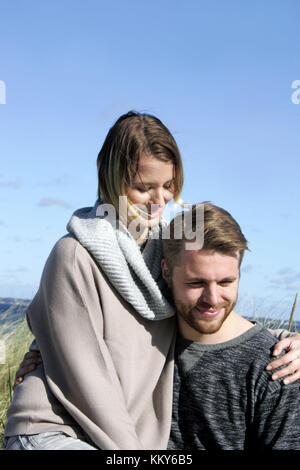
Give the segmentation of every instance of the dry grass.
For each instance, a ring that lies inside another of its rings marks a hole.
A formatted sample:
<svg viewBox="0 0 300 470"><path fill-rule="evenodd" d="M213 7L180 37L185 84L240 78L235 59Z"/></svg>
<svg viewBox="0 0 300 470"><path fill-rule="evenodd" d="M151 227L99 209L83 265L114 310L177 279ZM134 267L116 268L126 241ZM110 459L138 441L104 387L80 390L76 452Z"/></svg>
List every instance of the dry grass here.
<svg viewBox="0 0 300 470"><path fill-rule="evenodd" d="M26 321L10 322L9 317L11 312L9 310L1 314L0 335L0 340L5 342L5 358L4 364L0 364L0 450L2 447L2 442L6 417L7 409L12 399L13 393L12 386L14 382L15 374L22 359L32 341L33 337L28 328Z"/></svg>

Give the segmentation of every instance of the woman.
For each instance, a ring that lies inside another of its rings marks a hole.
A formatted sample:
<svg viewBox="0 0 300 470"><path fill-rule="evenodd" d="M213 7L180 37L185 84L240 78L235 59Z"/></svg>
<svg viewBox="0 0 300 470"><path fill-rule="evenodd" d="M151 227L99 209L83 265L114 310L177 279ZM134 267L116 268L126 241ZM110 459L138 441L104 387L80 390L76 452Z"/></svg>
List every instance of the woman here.
<svg viewBox="0 0 300 470"><path fill-rule="evenodd" d="M40 287L28 310L28 322L35 336L44 361L16 388L14 399L8 411L8 421L5 429L6 449L167 449L171 420L174 340L176 332L173 307L162 294L164 287L160 271L161 251L161 215L165 206L171 199L178 200L183 182L182 164L178 148L168 129L154 116L130 112L119 118L108 134L98 157L98 200L94 207L76 211L68 224L68 235L59 240L49 256L42 277Z"/></svg>

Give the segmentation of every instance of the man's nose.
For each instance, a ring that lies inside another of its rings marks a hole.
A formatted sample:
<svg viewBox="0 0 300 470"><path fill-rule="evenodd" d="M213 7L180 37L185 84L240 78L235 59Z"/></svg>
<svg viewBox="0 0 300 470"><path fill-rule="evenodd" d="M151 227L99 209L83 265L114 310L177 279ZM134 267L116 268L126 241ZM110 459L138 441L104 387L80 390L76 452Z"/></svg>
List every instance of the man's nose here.
<svg viewBox="0 0 300 470"><path fill-rule="evenodd" d="M213 307L214 306L218 304L220 300L219 298L217 286L217 285L212 284L214 285L206 286L202 293L201 300L206 303Z"/></svg>

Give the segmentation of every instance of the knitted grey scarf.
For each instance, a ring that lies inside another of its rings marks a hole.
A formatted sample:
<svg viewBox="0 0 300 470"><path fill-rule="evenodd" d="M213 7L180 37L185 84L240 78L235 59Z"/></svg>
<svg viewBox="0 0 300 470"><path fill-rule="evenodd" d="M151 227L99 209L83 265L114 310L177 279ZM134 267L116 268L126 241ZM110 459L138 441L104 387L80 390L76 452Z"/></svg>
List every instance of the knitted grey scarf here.
<svg viewBox="0 0 300 470"><path fill-rule="evenodd" d="M175 314L174 308L168 302L161 292L159 285L163 288L163 281L161 277L161 259L162 255L161 234L162 227L166 222L162 223L151 231L152 238L148 239L146 246L142 254L138 245L125 226L119 220L117 228L110 221L109 217L97 216L97 209L101 202L97 201L94 207L80 209L74 212L67 226L67 230L89 251L106 275L111 283L125 300L130 303L141 316L150 320L160 320L171 317Z"/></svg>

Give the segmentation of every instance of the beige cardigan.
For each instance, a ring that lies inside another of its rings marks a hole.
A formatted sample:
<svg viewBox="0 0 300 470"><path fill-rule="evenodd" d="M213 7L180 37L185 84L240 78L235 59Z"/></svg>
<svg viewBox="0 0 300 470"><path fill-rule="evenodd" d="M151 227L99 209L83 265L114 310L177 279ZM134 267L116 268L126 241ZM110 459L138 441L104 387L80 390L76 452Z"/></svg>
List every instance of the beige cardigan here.
<svg viewBox="0 0 300 470"><path fill-rule="evenodd" d="M171 426L175 330L175 318L153 321L142 318L119 295L106 280L88 251L69 235L57 242L48 259L42 277L40 287L28 310L28 321L43 357L44 364L25 376L24 382L17 387L13 401L8 411L5 437L20 434L32 434L50 431L63 431L73 437L83 438L87 437L102 450L129 449L166 449Z"/></svg>

